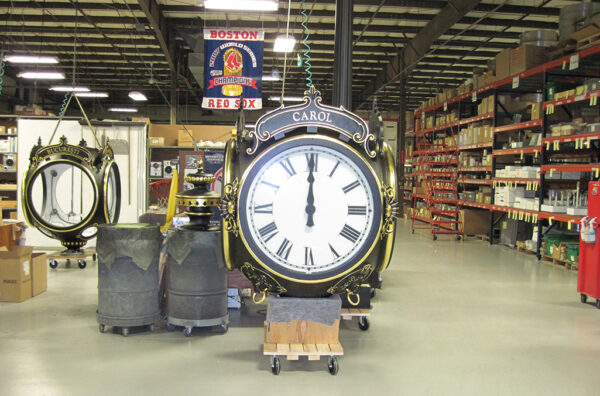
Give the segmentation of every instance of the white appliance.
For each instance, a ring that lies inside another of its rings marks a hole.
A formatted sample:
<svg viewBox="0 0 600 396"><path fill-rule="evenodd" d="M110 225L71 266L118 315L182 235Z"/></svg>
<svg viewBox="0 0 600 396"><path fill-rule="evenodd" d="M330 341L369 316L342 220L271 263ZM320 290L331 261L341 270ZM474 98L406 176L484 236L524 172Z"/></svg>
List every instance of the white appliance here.
<svg viewBox="0 0 600 396"><path fill-rule="evenodd" d="M166 178L172 178L174 172L177 168L177 160L164 160L163 163L163 177Z"/></svg>
<svg viewBox="0 0 600 396"><path fill-rule="evenodd" d="M4 154L3 157L3 169L12 171L16 169L16 159L14 154Z"/></svg>
<svg viewBox="0 0 600 396"><path fill-rule="evenodd" d="M158 162L152 161L150 164L150 177L163 177L163 166L162 162Z"/></svg>

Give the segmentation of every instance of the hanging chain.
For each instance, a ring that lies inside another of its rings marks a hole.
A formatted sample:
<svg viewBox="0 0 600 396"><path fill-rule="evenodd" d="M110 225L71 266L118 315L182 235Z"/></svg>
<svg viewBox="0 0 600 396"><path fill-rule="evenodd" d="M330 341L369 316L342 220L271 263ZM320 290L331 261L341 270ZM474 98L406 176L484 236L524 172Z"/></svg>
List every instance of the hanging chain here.
<svg viewBox="0 0 600 396"><path fill-rule="evenodd" d="M308 26L308 9L305 0L300 1L302 5L302 9L301 13L304 18L301 24L304 29L305 35L302 43L305 47L305 51L303 53L303 59L305 67L306 77L306 85L309 89L313 85L312 78L313 73L310 70L312 66L310 54L311 48L307 41L310 36L310 32Z"/></svg>

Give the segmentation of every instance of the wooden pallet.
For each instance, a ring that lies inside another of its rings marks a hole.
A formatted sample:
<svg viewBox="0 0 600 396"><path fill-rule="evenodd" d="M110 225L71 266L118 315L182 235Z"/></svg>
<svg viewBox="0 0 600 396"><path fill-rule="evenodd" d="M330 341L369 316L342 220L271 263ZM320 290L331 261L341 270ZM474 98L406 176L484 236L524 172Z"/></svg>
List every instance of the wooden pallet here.
<svg viewBox="0 0 600 396"><path fill-rule="evenodd" d="M521 247L517 247L516 250L519 252L521 252L532 255L536 255L536 251L532 250L529 250L525 248Z"/></svg>
<svg viewBox="0 0 600 396"><path fill-rule="evenodd" d="M299 360L299 356L307 356L310 361L319 360L323 356L343 356L343 349L341 343L327 344L279 344L265 343L263 347L263 355L280 356L286 356L286 360Z"/></svg>
<svg viewBox="0 0 600 396"><path fill-rule="evenodd" d="M80 252L74 253L70 253L63 251L51 253L46 256L50 261L50 259L61 260L68 259L72 260L85 259L89 257L93 257L96 253L96 249L84 249Z"/></svg>
<svg viewBox="0 0 600 396"><path fill-rule="evenodd" d="M372 310L368 309L364 309L350 308L351 309L342 308L341 312L341 316L343 320L350 320L354 317L365 317L370 316Z"/></svg>
<svg viewBox="0 0 600 396"><path fill-rule="evenodd" d="M542 255L542 260L553 264L557 266L559 266L563 267L567 269L576 270L578 269L577 265L572 264L568 261L554 258L552 256Z"/></svg>
<svg viewBox="0 0 600 396"><path fill-rule="evenodd" d="M578 41L576 46L577 50L581 50L595 45L599 43L600 43L600 32Z"/></svg>

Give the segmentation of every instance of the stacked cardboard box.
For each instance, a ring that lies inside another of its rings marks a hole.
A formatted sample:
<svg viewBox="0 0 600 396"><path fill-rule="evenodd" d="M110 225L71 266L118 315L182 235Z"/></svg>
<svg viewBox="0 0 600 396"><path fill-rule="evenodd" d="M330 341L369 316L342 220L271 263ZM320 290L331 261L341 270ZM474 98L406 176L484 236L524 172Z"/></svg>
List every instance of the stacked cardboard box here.
<svg viewBox="0 0 600 396"><path fill-rule="evenodd" d="M0 251L0 301L5 302L21 302L39 294L46 290L47 280L47 258L45 254L38 254L32 255L33 247L27 246L17 246L9 251L3 246Z"/></svg>

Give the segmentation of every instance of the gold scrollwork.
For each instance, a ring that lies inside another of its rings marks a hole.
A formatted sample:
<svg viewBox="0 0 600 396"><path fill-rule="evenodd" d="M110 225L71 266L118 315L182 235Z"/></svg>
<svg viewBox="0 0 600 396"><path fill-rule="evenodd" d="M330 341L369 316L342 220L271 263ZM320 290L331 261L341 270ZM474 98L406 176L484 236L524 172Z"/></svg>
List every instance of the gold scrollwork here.
<svg viewBox="0 0 600 396"><path fill-rule="evenodd" d="M374 267L370 264L366 264L360 269L349 274L343 278L332 287L328 288L327 292L331 294L342 294L348 291L354 292L358 290L359 286L370 276L374 269Z"/></svg>
<svg viewBox="0 0 600 396"><path fill-rule="evenodd" d="M30 164L34 167L38 164L44 161L55 154L61 155L68 155L76 158L84 162L91 163L93 159L92 153L87 149L81 146L68 145L66 136L62 136L59 140L59 144L47 146L40 146L31 158Z"/></svg>
<svg viewBox="0 0 600 396"><path fill-rule="evenodd" d="M380 239L383 239L385 235L390 234L394 232L395 224L395 220L397 219L399 210L399 205L395 197L394 190L392 187L384 185L382 188L384 199L384 220L382 229L380 235Z"/></svg>
<svg viewBox="0 0 600 396"><path fill-rule="evenodd" d="M342 106L338 108L322 104L321 93L312 85L308 91L304 91L303 104L291 106L282 106L262 116L256 123L256 132L251 132L247 135L252 142L251 147L247 148L246 153L251 156L256 153L261 144L277 136L291 131L301 126L311 126L328 129L344 135L357 144L362 146L369 158L376 158L377 152L370 147L376 140L376 136L369 132L369 128L366 122L355 114L349 111ZM353 130L359 130L356 132L346 130L330 120L330 115L339 119L344 119L353 125ZM302 118L300 114L311 114L307 119ZM279 118L286 122L281 123L275 122ZM295 122L289 122L290 116ZM320 120L317 114L323 115Z"/></svg>
<svg viewBox="0 0 600 396"><path fill-rule="evenodd" d="M263 293L267 292L275 294L280 294L284 293L288 290L279 283L279 282L266 272L259 269L247 262L246 262L241 266L240 270L245 277L255 286L255 290L257 290Z"/></svg>
<svg viewBox="0 0 600 396"><path fill-rule="evenodd" d="M226 231L232 233L238 238L239 230L237 224L237 197L239 186L239 181L237 177L231 183L224 186L223 193L223 197L220 202L220 210L222 215L224 227Z"/></svg>

